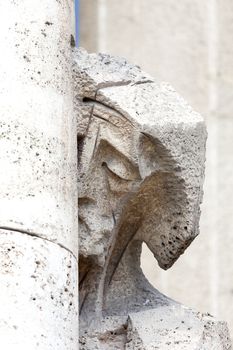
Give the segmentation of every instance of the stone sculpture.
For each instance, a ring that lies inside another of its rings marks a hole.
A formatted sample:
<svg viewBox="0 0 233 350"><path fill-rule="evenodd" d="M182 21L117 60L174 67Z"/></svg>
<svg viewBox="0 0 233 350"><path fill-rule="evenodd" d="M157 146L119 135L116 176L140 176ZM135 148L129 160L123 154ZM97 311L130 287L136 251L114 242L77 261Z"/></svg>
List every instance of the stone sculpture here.
<svg viewBox="0 0 233 350"><path fill-rule="evenodd" d="M142 273L140 266L140 258L142 242L146 243L163 269L169 269L198 234L198 228L204 171L206 131L202 117L198 114L166 83L159 83L135 66L128 63L123 59L101 54L88 54L83 50L74 50L74 62L73 69L75 100L75 110L78 122L78 143L79 163L78 167L79 187L79 253L80 349L230 349L230 344L227 327L224 322L219 322L209 315L203 315L183 306L163 295L151 286Z"/></svg>

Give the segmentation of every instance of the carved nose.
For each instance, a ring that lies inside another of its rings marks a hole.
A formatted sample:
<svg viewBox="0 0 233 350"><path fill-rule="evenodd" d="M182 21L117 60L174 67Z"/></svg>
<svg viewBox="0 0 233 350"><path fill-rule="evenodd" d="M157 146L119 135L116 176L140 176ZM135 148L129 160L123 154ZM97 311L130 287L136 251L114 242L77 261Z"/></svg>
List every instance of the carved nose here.
<svg viewBox="0 0 233 350"><path fill-rule="evenodd" d="M183 126L178 130L176 122L172 120L161 128L149 125L143 125L143 132L141 133L139 145L139 162L140 172L143 178L151 178L151 184L154 176L154 184L151 188L150 194L145 196L145 206L149 208L145 213L145 218L141 232L141 237L146 243L157 259L160 266L165 269L169 268L178 258L192 241L198 233L198 227L197 223L200 214L199 207L202 195L204 154L206 134L204 124L197 120L195 123L183 118ZM199 152L195 149L199 147ZM154 220L150 219L154 216Z"/></svg>

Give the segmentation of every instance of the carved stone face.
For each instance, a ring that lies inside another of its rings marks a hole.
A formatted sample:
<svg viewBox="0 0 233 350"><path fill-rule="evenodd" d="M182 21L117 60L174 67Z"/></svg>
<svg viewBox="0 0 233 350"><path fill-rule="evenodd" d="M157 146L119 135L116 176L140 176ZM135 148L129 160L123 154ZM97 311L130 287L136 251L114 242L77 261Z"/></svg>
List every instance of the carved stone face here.
<svg viewBox="0 0 233 350"><path fill-rule="evenodd" d="M137 67L130 65L123 60L114 60L106 55L89 55L79 51L74 77L77 94L76 99L80 138L79 139L79 220L79 253L84 258L89 258L100 266L104 265L107 257L120 240L125 241L118 250L123 254L124 248L131 236L138 240L145 242L154 254L160 266L166 269L171 266L198 233L199 204L201 199L201 190L203 179L205 132L203 121L175 92L169 85L156 83Z"/></svg>
<svg viewBox="0 0 233 350"><path fill-rule="evenodd" d="M135 151L137 141L139 134L133 125L132 125L119 114L113 111L107 115L103 113L103 108L97 105L86 136L80 140L81 156L81 161L79 165L79 216L80 254L84 256L88 256L95 260L99 265L103 265L111 239L111 235L118 222L122 212L125 207L127 202L134 192L136 192L141 182L141 178L138 165L138 156ZM94 104L91 101L86 103Z"/></svg>
<svg viewBox="0 0 233 350"><path fill-rule="evenodd" d="M76 111L78 119L78 127L79 166L78 170L79 188L79 269L80 343L82 349L114 349L156 348L169 348L171 343L190 348L197 348L206 337L203 332L208 323L197 314L166 297L153 288L146 280L140 268L140 255L142 241L146 243L163 269L168 269L198 234L199 208L203 178L205 139L205 127L201 117L195 113L167 84L157 84L137 68L122 60L103 55L90 55L80 50L75 54L74 74Z"/></svg>

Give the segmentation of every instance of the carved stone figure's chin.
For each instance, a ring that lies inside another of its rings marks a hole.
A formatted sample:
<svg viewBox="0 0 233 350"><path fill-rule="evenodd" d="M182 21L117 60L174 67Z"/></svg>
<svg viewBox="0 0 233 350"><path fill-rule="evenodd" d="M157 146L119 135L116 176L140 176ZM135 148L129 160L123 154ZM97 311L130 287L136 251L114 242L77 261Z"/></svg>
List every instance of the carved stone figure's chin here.
<svg viewBox="0 0 233 350"><path fill-rule="evenodd" d="M93 215L92 218L92 222L84 222L83 220L79 220L79 238L80 236L79 251L80 255L86 258L87 257L100 266L104 265L106 259L108 244L109 246L109 241L113 227L112 219L108 218L97 217Z"/></svg>

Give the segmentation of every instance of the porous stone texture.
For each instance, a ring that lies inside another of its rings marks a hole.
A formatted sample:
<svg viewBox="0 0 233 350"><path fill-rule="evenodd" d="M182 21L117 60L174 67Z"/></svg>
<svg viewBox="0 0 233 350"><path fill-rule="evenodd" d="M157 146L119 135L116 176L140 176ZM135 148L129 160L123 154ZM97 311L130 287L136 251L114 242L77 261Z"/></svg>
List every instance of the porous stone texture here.
<svg viewBox="0 0 233 350"><path fill-rule="evenodd" d="M73 104L71 39L73 34L74 1L70 0L9 0L0 3L0 47L1 51L0 64L0 182L1 186L0 201L0 342L2 349L49 350L49 349L74 350L78 348L77 277L77 186L77 168L76 123L73 112Z"/></svg>
<svg viewBox="0 0 233 350"><path fill-rule="evenodd" d="M5 230L0 230L0 279L1 283L0 294L1 307L0 326L0 334L1 348L10 350L21 349L30 350L34 349L49 350L55 349L60 350L68 349L73 350L77 349L78 327L77 319L78 299L77 262L74 256L67 250L53 243L43 239L16 232Z"/></svg>
<svg viewBox="0 0 233 350"><path fill-rule="evenodd" d="M0 31L1 35L0 48L4 54L1 58L0 83L0 114L1 118L0 141L0 162L2 171L0 173L1 192L0 199L0 227L30 232L60 244L71 250L77 255L77 222L76 217L77 195L76 169L77 159L75 122L73 112L73 95L71 73L71 48L70 44L72 32L73 1L39 0L33 2L29 0L12 0L0 3Z"/></svg>
<svg viewBox="0 0 233 350"><path fill-rule="evenodd" d="M228 329L225 322L216 321L215 319L208 314L204 314L196 313L189 309L181 305L171 305L169 306L161 307L155 310L149 310L142 312L129 315L126 349L131 350L152 350L159 349L168 350L172 349L177 350L202 349L200 350L215 349L230 349L231 345Z"/></svg>
<svg viewBox="0 0 233 350"><path fill-rule="evenodd" d="M168 338L171 344L183 344L190 349L210 349L213 344L217 344L219 349L230 349L226 324L221 327L217 320L211 324L206 321L205 317L185 308L165 296L151 286L145 278L140 267L141 245L145 242L163 269L168 269L179 257L198 234L198 228L204 171L206 130L202 117L191 108L173 89L169 84L155 82L153 78L141 71L139 67L131 65L122 59L102 54L89 54L84 50L74 50L74 63L73 68L75 96L75 107L78 120L79 178L79 189L80 281L79 285L80 309L80 349L149 349L162 348ZM191 340L187 331L176 332L174 326L183 321L194 326L193 335ZM162 312L166 314L162 329L157 323ZM204 332L207 322L210 327L208 335ZM138 318L142 324L137 323Z"/></svg>
<svg viewBox="0 0 233 350"><path fill-rule="evenodd" d="M183 0L176 1L170 0L124 0L119 7L119 0L80 0L80 44L91 52L102 51L115 55L120 55L137 64L161 81L169 81L172 85L206 120L208 132L205 181L200 228L201 234L177 263L168 271L159 270L152 255L144 245L142 260L142 266L150 281L165 293L182 302L204 312L208 311L220 318L228 322L233 338L233 293L232 286L233 264L233 241L232 236L233 228L232 211L233 183L233 164L232 160L233 138L233 44L233 2L229 0L197 0L193 1Z"/></svg>

